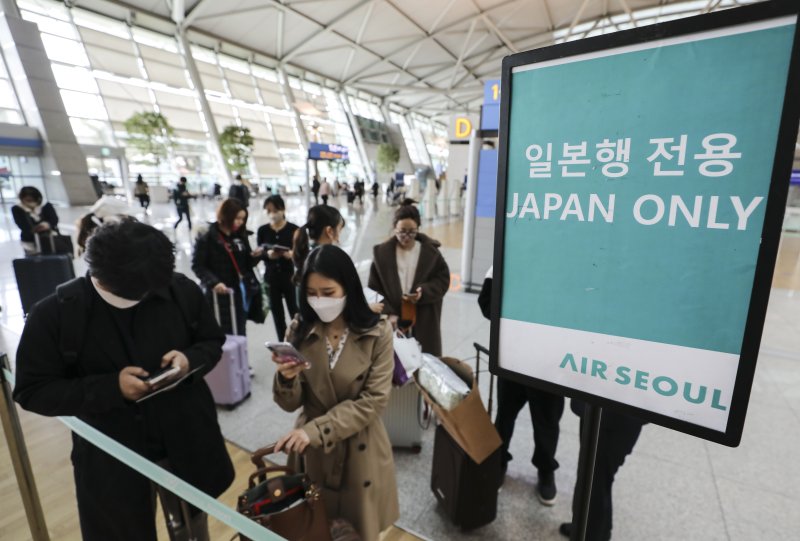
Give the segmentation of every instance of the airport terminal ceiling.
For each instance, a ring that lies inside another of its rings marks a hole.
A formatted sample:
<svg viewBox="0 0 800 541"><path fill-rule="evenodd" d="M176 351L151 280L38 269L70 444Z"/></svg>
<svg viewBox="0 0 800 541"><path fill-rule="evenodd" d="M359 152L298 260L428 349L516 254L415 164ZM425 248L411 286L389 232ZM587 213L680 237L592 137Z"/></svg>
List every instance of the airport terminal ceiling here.
<svg viewBox="0 0 800 541"><path fill-rule="evenodd" d="M72 4L126 20L134 11L137 24L167 31L174 20L188 30L189 40L208 46L221 45L223 51L243 57L257 53L260 61L283 65L356 88L431 117L479 109L485 80L499 77L502 58L509 54L561 42L754 2L748 0L655 1L651 0L123 0L72 0Z"/></svg>

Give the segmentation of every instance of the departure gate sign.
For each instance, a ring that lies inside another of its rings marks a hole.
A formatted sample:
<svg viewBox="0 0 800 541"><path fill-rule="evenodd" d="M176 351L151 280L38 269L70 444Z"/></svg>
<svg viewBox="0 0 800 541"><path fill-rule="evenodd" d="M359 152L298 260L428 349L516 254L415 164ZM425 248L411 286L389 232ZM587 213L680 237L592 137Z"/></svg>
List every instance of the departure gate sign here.
<svg viewBox="0 0 800 541"><path fill-rule="evenodd" d="M790 2L768 3L510 56L503 63L495 267L492 339L492 368L500 374L607 406L617 406L645 419L731 446L739 443L757 356L780 233L798 121L797 38L797 7Z"/></svg>

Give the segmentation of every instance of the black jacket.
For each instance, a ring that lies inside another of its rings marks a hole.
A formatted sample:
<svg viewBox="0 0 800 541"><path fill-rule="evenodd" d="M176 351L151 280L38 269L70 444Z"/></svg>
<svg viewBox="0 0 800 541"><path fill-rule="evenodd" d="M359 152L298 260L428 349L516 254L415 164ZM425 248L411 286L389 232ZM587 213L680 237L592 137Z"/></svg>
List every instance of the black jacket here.
<svg viewBox="0 0 800 541"><path fill-rule="evenodd" d="M221 232L216 222L210 225L207 232L198 236L195 243L192 264L192 269L200 280L205 289L210 289L220 282L237 291L239 282L239 277L230 257L220 237ZM231 247L240 270L244 274L253 272L253 268L257 265L258 259L252 257L250 243L246 235L228 237L223 235Z"/></svg>
<svg viewBox="0 0 800 541"><path fill-rule="evenodd" d="M33 228L40 223L45 222L49 223L50 228L56 230L59 220L55 210L51 203L48 202L43 205L40 212L40 219L36 222L29 213L24 208L19 205L12 206L12 215L15 222L21 231L21 240L24 242L34 242Z"/></svg>
<svg viewBox="0 0 800 541"><path fill-rule="evenodd" d="M291 222L287 222L281 230L277 232L268 224L262 225L257 232L257 240L258 246L264 247L264 254L263 258L266 267L265 272L265 280L273 283L278 281L282 278L291 278L294 273L294 265L293 261L282 257L274 260L269 259L267 252L269 245L278 245L292 248L294 233L299 227Z"/></svg>
<svg viewBox="0 0 800 541"><path fill-rule="evenodd" d="M217 421L215 405L202 374L212 369L219 360L225 338L196 284L184 276L176 273L172 287L157 291L130 310L132 342L127 347L112 308L101 299L87 279L83 279L86 323L84 335L75 364L68 363L59 347L59 334L63 327L62 315L68 312L53 294L37 304L27 318L16 357L17 374L14 398L24 409L48 416L76 416L138 453L154 458L167 458L177 476L215 497L222 493L232 482L234 473ZM137 405L124 399L119 386L119 371L133 363L152 373L157 370L163 355L173 349L183 351L192 367L205 366L204 370L172 389ZM114 468L127 468L123 464L98 457L104 452L75 435L72 457L77 474L92 477L95 484L115 478ZM182 311L172 294L181 296L186 309ZM154 444L160 450L158 457L153 454ZM192 322L185 316L193 314Z"/></svg>

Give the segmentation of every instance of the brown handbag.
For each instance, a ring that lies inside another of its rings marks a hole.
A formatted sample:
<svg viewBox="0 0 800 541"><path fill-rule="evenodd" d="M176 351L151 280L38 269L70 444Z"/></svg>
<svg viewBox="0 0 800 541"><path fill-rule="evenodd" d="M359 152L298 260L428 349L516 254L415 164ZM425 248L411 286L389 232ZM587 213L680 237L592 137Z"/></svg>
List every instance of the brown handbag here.
<svg viewBox="0 0 800 541"><path fill-rule="evenodd" d="M251 456L251 461L259 468L249 477L247 490L241 494L237 502L237 511L257 522L271 531L290 541L332 541L330 527L324 503L319 490L305 474L297 474L289 467L264 467L263 457L274 452L274 445L261 449ZM263 508L280 509L274 512L259 513ZM250 541L245 536L240 539Z"/></svg>

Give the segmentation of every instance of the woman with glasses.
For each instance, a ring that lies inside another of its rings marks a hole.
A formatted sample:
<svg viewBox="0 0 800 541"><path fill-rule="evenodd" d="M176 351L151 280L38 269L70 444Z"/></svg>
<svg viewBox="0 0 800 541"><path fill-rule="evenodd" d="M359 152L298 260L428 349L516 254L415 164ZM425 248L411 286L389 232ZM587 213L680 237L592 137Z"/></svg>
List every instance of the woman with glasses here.
<svg viewBox="0 0 800 541"><path fill-rule="evenodd" d="M439 242L419 232L421 221L419 212L412 199L405 199L395 212L393 221L394 227L394 237L373 248L373 258L368 286L383 296L383 313L389 315L392 322L402 328L411 326L413 335L420 343L424 352L437 356L442 354L440 322L443 298L450 285L450 271L439 249Z"/></svg>

